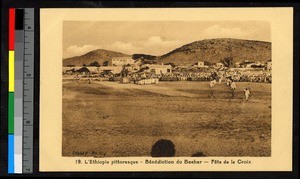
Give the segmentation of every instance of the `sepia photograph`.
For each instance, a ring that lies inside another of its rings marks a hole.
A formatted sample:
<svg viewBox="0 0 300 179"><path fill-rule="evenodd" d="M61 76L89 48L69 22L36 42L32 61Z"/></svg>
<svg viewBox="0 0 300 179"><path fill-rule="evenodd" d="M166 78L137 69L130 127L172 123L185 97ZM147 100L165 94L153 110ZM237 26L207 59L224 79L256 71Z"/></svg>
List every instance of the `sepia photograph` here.
<svg viewBox="0 0 300 179"><path fill-rule="evenodd" d="M272 91L272 52L271 23L266 21L63 21L62 48L62 157L94 157L98 158L111 157L271 157Z"/></svg>
<svg viewBox="0 0 300 179"><path fill-rule="evenodd" d="M67 9L41 9L40 26L40 59L40 171L83 171L110 172L123 171L128 172L181 171L292 171L292 106L293 44L293 8L153 8Z"/></svg>

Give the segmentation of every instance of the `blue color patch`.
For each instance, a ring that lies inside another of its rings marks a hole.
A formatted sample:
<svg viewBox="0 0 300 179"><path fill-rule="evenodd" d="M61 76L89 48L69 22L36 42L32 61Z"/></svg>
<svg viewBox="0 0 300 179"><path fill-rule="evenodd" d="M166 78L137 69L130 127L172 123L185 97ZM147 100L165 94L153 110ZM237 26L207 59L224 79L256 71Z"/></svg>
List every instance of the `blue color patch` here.
<svg viewBox="0 0 300 179"><path fill-rule="evenodd" d="M9 134L8 137L8 172L9 174L13 174L14 172L14 136L13 134Z"/></svg>

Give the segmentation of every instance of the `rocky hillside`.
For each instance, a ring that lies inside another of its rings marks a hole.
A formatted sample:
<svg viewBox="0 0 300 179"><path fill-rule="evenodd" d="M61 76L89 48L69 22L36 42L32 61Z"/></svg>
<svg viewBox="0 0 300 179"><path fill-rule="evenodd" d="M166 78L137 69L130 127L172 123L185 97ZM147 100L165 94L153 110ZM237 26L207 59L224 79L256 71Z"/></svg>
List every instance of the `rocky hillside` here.
<svg viewBox="0 0 300 179"><path fill-rule="evenodd" d="M206 61L212 63L216 63L222 60L227 57L232 57L234 62L234 63L246 60L265 62L268 60L271 60L271 42L253 41L249 40L229 39L210 39L208 40L202 40L187 44L168 53L164 55L159 57L158 63L166 63L171 62L177 65L190 65L195 63L198 61Z"/></svg>

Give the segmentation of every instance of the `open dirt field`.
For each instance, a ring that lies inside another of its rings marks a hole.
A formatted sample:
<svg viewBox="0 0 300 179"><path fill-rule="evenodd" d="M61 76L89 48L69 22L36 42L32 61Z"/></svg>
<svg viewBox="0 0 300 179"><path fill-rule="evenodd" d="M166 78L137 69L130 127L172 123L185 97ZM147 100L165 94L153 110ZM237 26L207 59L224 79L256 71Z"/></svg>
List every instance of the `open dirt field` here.
<svg viewBox="0 0 300 179"><path fill-rule="evenodd" d="M207 156L271 156L271 84L261 83L237 83L237 88L233 96L231 90L224 84L217 85L210 90L208 82L161 82L156 85L148 85L120 84L116 82L96 82L89 84L84 81L77 82L63 82L63 145L62 156L124 157L133 156L150 156L151 148L154 143L160 139L169 139L175 144L175 156L191 156L195 153L202 152ZM244 99L243 87L250 87L251 91L250 102Z"/></svg>

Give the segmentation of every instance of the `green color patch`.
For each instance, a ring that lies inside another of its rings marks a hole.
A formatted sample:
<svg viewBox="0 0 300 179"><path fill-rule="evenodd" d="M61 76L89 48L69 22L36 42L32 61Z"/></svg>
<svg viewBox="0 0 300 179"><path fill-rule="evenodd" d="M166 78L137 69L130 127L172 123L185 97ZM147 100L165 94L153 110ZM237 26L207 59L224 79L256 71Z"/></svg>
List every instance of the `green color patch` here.
<svg viewBox="0 0 300 179"><path fill-rule="evenodd" d="M9 93L8 106L8 133L10 134L14 134L14 93L12 92Z"/></svg>

